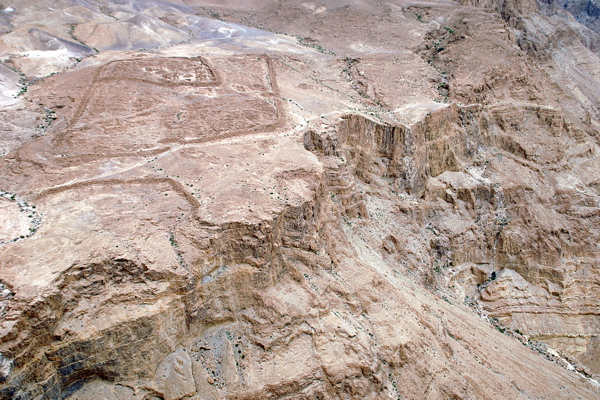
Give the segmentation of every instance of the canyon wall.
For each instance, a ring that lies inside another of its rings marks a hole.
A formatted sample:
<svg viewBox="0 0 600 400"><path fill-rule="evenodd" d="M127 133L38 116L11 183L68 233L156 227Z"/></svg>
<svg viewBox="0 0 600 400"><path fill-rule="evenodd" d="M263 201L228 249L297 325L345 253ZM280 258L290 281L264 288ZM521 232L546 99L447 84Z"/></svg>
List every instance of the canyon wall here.
<svg viewBox="0 0 600 400"><path fill-rule="evenodd" d="M87 2L72 0L55 5L37 1L6 5L0 14L6 26L0 45L7 57L1 67L3 127L0 150L0 230L0 398L5 399L425 399L596 399L600 391L598 274L600 79L596 35L551 3L506 1L352 2L245 2L244 7L226 2Z"/></svg>

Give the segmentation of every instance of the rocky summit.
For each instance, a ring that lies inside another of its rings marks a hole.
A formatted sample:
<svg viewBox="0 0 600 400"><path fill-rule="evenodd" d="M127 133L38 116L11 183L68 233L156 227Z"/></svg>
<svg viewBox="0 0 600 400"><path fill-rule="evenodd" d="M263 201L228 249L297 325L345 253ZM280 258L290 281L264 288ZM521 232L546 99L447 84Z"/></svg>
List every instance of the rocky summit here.
<svg viewBox="0 0 600 400"><path fill-rule="evenodd" d="M4 0L0 10L0 399L38 400L403 399L600 399L600 3L596 0L326 0L307 2L288 0Z"/></svg>

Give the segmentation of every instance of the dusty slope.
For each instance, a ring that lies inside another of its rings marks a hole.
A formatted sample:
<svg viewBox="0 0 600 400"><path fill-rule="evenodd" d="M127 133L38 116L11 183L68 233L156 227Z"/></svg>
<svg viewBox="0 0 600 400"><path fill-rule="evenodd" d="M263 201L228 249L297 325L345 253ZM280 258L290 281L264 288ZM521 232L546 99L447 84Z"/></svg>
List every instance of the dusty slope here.
<svg viewBox="0 0 600 400"><path fill-rule="evenodd" d="M577 21L591 29L600 35L600 2L597 0L559 0L556 2L572 15Z"/></svg>
<svg viewBox="0 0 600 400"><path fill-rule="evenodd" d="M191 398L395 399L400 398L598 398L598 384L565 367L598 376L598 158L598 58L570 25L537 13L537 4L480 2L460 6L453 2L248 2L243 9L232 3L70 1L54 3L26 2L6 6L7 33L0 40L5 57L3 119L10 134L2 136L0 219L11 222L0 230L1 327L0 394L6 399ZM554 348L543 355L529 348L543 348L542 340Z"/></svg>

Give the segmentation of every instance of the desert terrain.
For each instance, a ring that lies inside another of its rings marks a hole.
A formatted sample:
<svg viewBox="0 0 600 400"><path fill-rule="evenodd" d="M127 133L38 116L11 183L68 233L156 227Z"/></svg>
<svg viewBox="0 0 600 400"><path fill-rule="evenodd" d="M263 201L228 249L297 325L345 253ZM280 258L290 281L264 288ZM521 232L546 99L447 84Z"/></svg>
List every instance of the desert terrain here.
<svg viewBox="0 0 600 400"><path fill-rule="evenodd" d="M0 399L155 399L596 399L600 397L600 7L596 0L283 1L175 0L5 0L0 8Z"/></svg>

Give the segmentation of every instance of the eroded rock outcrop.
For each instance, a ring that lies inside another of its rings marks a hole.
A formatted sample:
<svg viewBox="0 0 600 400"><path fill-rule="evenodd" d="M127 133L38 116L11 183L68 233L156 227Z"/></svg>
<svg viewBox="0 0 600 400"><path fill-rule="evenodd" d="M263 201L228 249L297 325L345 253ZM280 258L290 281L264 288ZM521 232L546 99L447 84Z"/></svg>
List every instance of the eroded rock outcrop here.
<svg viewBox="0 0 600 400"><path fill-rule="evenodd" d="M598 156L595 58L575 27L540 13L536 2L447 2L365 4L254 2L248 9L214 5L117 2L103 5L74 1L59 9L34 1L1 12L14 29L0 41L11 52L6 95L16 91L19 70L28 90L11 99L10 112L23 108L25 132L1 139L7 155L0 159L1 216L30 231L10 238L0 246L0 397L8 399L251 399L596 398L598 334ZM46 59L22 51L19 46L45 52ZM289 35L236 25L240 22ZM575 63L560 64L571 53Z"/></svg>
<svg viewBox="0 0 600 400"><path fill-rule="evenodd" d="M385 220L403 221L408 226L425 226L412 232L398 233L383 228L376 234L388 259L404 271L417 274L424 285L444 284L461 300L478 297L490 316L534 339L545 341L593 369L588 361L595 350L598 308L593 262L597 257L596 235L592 228L598 218L595 187L584 184L577 165L595 158L596 146L578 130L564 123L558 111L534 107L496 106L477 110L451 107L437 112L412 128L380 125L362 117L349 117L340 124L339 141L347 146L338 146L340 155L347 158L360 182L359 187L378 187L366 200L374 206L383 197L388 202ZM403 193L415 191L421 199L409 206ZM414 160L422 173L405 174L415 168L409 163ZM469 130L477 126L479 134L474 136ZM433 135L427 133L436 128L441 129ZM395 167L406 173L394 174ZM367 207L370 216L378 214ZM398 160L405 161L399 169Z"/></svg>

